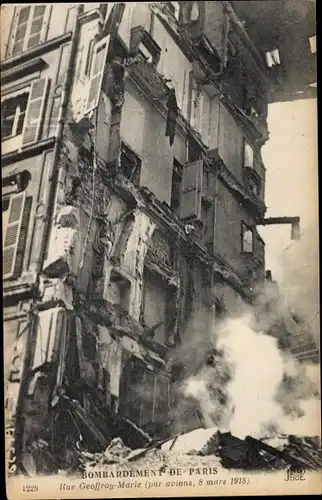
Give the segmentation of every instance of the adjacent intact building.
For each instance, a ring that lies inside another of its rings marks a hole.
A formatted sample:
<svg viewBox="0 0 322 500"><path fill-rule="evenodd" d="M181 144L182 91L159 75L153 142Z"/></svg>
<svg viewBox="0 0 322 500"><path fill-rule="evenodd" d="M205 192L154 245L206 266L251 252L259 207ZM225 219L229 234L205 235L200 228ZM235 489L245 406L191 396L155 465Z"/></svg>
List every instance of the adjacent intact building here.
<svg viewBox="0 0 322 500"><path fill-rule="evenodd" d="M271 59L251 39L229 2L182 2L82 4L2 6L2 205L4 225L4 291L7 435L11 445L9 468L13 473L41 438L57 458L57 468L69 466L70 452L82 438L89 449L103 446L110 433L101 423L112 414L125 424L158 437L168 433L171 426L172 384L176 348L185 343L185 328L195 311L209 310L203 328L243 301L252 302L256 284L264 278L264 243L256 229L264 217L265 170L260 151L268 136L266 119L271 87Z"/></svg>

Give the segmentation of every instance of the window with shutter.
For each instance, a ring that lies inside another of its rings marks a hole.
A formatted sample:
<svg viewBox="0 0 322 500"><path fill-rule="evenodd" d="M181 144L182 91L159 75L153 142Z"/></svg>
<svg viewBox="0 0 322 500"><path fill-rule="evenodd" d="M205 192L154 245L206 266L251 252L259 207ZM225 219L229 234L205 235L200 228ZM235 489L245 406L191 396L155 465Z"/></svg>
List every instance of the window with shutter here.
<svg viewBox="0 0 322 500"><path fill-rule="evenodd" d="M20 93L14 96L11 95L2 102L1 111L1 123L2 141L14 137L21 135L25 118L26 110L28 102L29 96L29 92L27 88L27 91L23 91Z"/></svg>
<svg viewBox="0 0 322 500"><path fill-rule="evenodd" d="M15 195L11 196L7 210L3 210L3 232L4 236L3 257L3 278L6 279L15 277L18 271L19 258L17 259L18 254L21 253L22 242L21 237L21 231L24 224L24 219L26 219L26 213L25 209L26 201L26 191Z"/></svg>
<svg viewBox="0 0 322 500"><path fill-rule="evenodd" d="M97 107L99 100L100 93L103 79L106 60L108 48L109 47L110 35L109 35L96 44L92 61L91 77L90 78L89 87L85 109L85 113L88 113L92 110Z"/></svg>
<svg viewBox="0 0 322 500"><path fill-rule="evenodd" d="M47 79L40 79L33 82L31 88L26 112L26 116L24 121L24 125L22 141L23 146L30 144L38 140L39 138L45 107L45 101L47 93L49 80Z"/></svg>
<svg viewBox="0 0 322 500"><path fill-rule="evenodd" d="M201 215L201 202L203 179L203 160L198 160L188 164L183 169L182 176L183 174L182 190L181 205L180 216L184 219L194 217L200 219Z"/></svg>
<svg viewBox="0 0 322 500"><path fill-rule="evenodd" d="M254 152L251 146L245 141L244 144L244 167L253 168L254 164Z"/></svg>
<svg viewBox="0 0 322 500"><path fill-rule="evenodd" d="M14 21L14 25L11 32L13 33L8 55L17 55L38 45L46 40L50 13L51 11L51 6L40 5L29 6L19 7Z"/></svg>

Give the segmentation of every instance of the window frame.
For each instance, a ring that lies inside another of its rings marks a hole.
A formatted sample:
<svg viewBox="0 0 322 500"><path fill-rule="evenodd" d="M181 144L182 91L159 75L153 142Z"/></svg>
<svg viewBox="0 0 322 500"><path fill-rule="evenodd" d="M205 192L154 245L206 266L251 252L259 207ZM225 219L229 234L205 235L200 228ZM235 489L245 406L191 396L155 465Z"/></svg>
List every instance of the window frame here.
<svg viewBox="0 0 322 500"><path fill-rule="evenodd" d="M265 51L265 59L267 67L270 69L275 66L277 66L281 65L281 62L279 50L278 48L274 48L274 49Z"/></svg>
<svg viewBox="0 0 322 500"><path fill-rule="evenodd" d="M316 34L309 36L309 47L312 55L315 55L317 52L316 38Z"/></svg>
<svg viewBox="0 0 322 500"><path fill-rule="evenodd" d="M47 37L49 21L50 16L52 7L51 5L41 4L32 4L26 5L17 6L14 15L10 31L9 39L6 52L6 57L13 57L18 56L27 51L31 50L37 46L32 47L28 47L30 36L31 27L34 20L34 12L36 7L43 5L45 8L43 16L43 20L40 31L40 39L39 43L43 43ZM27 28L23 40L22 50L14 54L13 53L13 49L15 44L17 31L18 27L18 20L21 9L26 7L30 7L30 10L27 23Z"/></svg>
<svg viewBox="0 0 322 500"><path fill-rule="evenodd" d="M180 20L181 8L180 2L176 2L170 1L168 2L167 3L168 7L177 21L179 21Z"/></svg>
<svg viewBox="0 0 322 500"><path fill-rule="evenodd" d="M244 137L243 146L243 168L248 168L253 170L255 165L255 153L254 149L248 141ZM246 165L246 150L249 148L250 151L252 151L252 165Z"/></svg>
<svg viewBox="0 0 322 500"><path fill-rule="evenodd" d="M141 157L129 146L123 141L121 141L121 145L120 166L121 172L134 186L139 187L141 177L142 161ZM132 167L130 176L126 173L126 169L123 161L123 157Z"/></svg>
<svg viewBox="0 0 322 500"><path fill-rule="evenodd" d="M25 110L24 113L24 118L21 133L19 134L15 134L11 133L9 136L3 137L2 136L1 143L2 143L11 139L16 138L23 135L24 126L27 113L28 103L28 102L30 98L31 88L31 84L18 91L7 94L1 98L1 106L3 110L3 105L5 102L18 97L24 94L28 94L28 97ZM16 109L14 121L16 121L16 127L17 129L19 119L21 115L21 112L17 118L17 111L18 107L17 105ZM3 116L1 116L2 121L3 120Z"/></svg>
<svg viewBox="0 0 322 500"><path fill-rule="evenodd" d="M105 73L107 56L109 48L111 37L112 36L108 35L97 42L93 45L92 54L90 64L90 73L87 85L88 85L87 92L86 100L84 104L84 115L88 114L98 107L99 101ZM95 72L95 68L98 56L99 51L103 51L103 65L99 71ZM97 84L96 95L92 95L93 89L95 90L95 81L97 78Z"/></svg>
<svg viewBox="0 0 322 500"><path fill-rule="evenodd" d="M14 247L14 255L12 259L11 268L10 272L3 273L3 280L10 280L18 278L21 274L21 270L17 271L17 261L19 242L21 235L23 224L23 219L27 201L27 191L23 190L10 195L3 198L2 203L3 208L4 203L8 203L8 207L6 211L8 211L8 218L7 225L5 229L3 236L3 253L10 247ZM16 239L14 244L5 244L8 231L8 227L12 227L13 222L11 223L9 222L11 210L15 199L20 197L22 198L22 205L20 211L20 215L18 221L16 221L16 225L18 226ZM2 209L2 214L4 212Z"/></svg>
<svg viewBox="0 0 322 500"><path fill-rule="evenodd" d="M171 195L170 206L172 210L176 213L180 213L180 211L182 200L182 193L183 171L183 166L175 157L173 160L172 176L171 187ZM173 195L174 189L174 182L175 178L179 182L177 182L179 193L176 207L173 203L174 199Z"/></svg>
<svg viewBox="0 0 322 500"><path fill-rule="evenodd" d="M241 253L244 255L253 255L254 253L254 229L248 224L243 221L241 223ZM245 244L244 246L245 240L244 241L245 234L246 232L250 232L252 236L251 249L252 250L245 250Z"/></svg>

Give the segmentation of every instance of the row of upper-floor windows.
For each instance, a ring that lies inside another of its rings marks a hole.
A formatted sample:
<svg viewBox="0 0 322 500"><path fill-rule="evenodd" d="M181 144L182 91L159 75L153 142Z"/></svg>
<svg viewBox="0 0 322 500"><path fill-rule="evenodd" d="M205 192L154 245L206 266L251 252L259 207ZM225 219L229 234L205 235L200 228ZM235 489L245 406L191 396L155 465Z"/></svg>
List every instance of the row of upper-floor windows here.
<svg viewBox="0 0 322 500"><path fill-rule="evenodd" d="M170 83L175 89L177 97L177 103L184 115L197 130L202 133L207 145L207 137L206 124L209 120L207 115L211 113L209 106L209 99L206 93L200 90L200 86L191 69L191 65L189 61L156 17L151 10L149 26L145 26L149 31L151 36L162 46L161 55L158 59L156 66L157 71L165 76ZM51 6L37 5L33 6L19 7L14 17L8 49L8 55L16 55L37 45L46 39L48 28ZM104 48L100 43L95 50L92 43L90 49L91 53L96 50L94 69L98 70L92 72L93 86L97 88L97 82L102 80L102 57L107 54ZM246 114L258 117L258 109L253 99L251 104L245 97L244 101ZM153 60L153 56L145 44L141 43L138 52L148 61ZM198 3L194 1L189 16L194 20L199 16ZM14 132L17 122L18 115L11 117ZM169 4L178 4L178 2L169 2ZM179 10L174 5L174 11ZM98 100L94 97L94 103ZM87 106L87 111L91 108ZM10 130L6 133L10 135Z"/></svg>
<svg viewBox="0 0 322 500"><path fill-rule="evenodd" d="M183 220L189 220L197 222L198 234L205 244L210 244L213 240L215 196L215 176L213 172L207 170L202 159L191 161L183 165L174 157L173 164L171 186L171 195L169 204L172 210ZM139 187L140 183L142 162L140 157L126 145L122 142L121 151L121 160L120 164L121 172L135 184ZM255 174L250 172L248 177L249 181L244 188L250 190L258 199L263 188L262 183L265 181ZM243 253L253 252L247 246L247 241L252 243L252 238L253 230L246 231L246 229L242 231L245 238L243 245ZM250 165L246 168L250 169Z"/></svg>
<svg viewBox="0 0 322 500"><path fill-rule="evenodd" d="M17 7L15 13L12 23L11 28L10 38L8 42L6 56L12 56L17 55L38 45L46 40L50 19L51 6L45 5L27 5L29 6ZM176 19L185 22L197 22L200 16L199 7L199 2L181 2L167 2ZM277 47L265 52L265 57L266 63L269 68L273 66L281 64L279 49ZM312 54L316 54L316 35L313 35L308 38L308 45ZM151 17L151 30L153 25L153 17ZM94 8L101 4L93 4Z"/></svg>
<svg viewBox="0 0 322 500"><path fill-rule="evenodd" d="M6 56L15 56L35 47L46 40L50 23L57 23L57 14L51 16L52 7L47 5L28 5L30 6L17 7L14 14L9 38L7 45ZM143 22L144 12L140 13L138 18L133 16L134 8L130 14L130 21L134 22L134 18L139 20L155 39L160 43L161 39L166 42L164 38L164 31L158 29L158 25L155 13L150 12L150 19L147 23ZM179 6L179 2L167 2L171 5L174 14L177 19L183 19L182 15L190 21L196 21L199 17L199 11L198 2L192 2L191 8ZM175 77L176 72L175 67L170 76L174 77L173 83L176 87L180 87L182 83L177 81ZM144 45L141 43L141 53L145 53L147 60L151 59L151 54L146 53ZM165 69L162 56L158 68L161 72ZM163 51L174 51L174 47L162 47ZM175 89L181 93L184 89ZM178 61L173 61L176 67ZM93 4L94 7L100 4ZM50 21L54 16L55 20ZM185 79L189 78L186 74ZM139 18L142 14L142 20Z"/></svg>
<svg viewBox="0 0 322 500"><path fill-rule="evenodd" d="M50 22L55 22L51 20L52 6L43 4L41 5L28 5L15 8L12 20L10 18L9 23L11 24L9 37L6 41L7 45L5 57L15 56L35 47L46 40ZM167 2L177 20L181 17L182 8L178 2ZM198 2L193 2L194 5L190 14L191 19L196 18L196 13L198 13ZM96 4L84 4L84 11L90 10L98 7L102 4ZM62 20L64 14L62 12L60 20Z"/></svg>

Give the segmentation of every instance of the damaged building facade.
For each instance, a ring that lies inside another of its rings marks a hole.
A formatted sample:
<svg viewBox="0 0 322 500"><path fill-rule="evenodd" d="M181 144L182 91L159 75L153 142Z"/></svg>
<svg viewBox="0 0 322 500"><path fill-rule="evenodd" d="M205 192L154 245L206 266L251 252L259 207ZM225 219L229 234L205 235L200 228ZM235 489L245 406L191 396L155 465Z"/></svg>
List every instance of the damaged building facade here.
<svg viewBox="0 0 322 500"><path fill-rule="evenodd" d="M260 150L268 138L267 117L272 68L264 54L258 51L229 2L162 2L154 3L83 4L4 6L2 16L5 21L2 49L2 205L4 225L4 336L6 363L6 434L10 450L9 471L13 472L35 459L34 443L41 438L58 458L57 469L70 465L70 450L84 442L88 450L102 447L110 436L100 424L111 416L139 435L168 436L171 427L172 385L175 349L184 342L185 327L192 314L204 307L210 311L209 322L224 316L230 303L253 302L256 284L265 279L264 244L256 228L264 222L265 169Z"/></svg>

